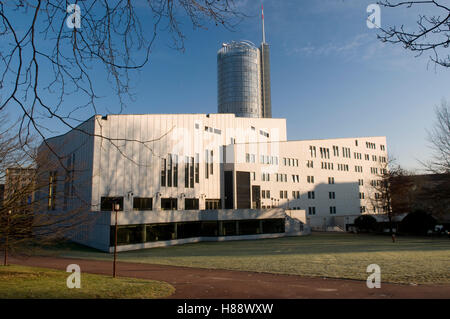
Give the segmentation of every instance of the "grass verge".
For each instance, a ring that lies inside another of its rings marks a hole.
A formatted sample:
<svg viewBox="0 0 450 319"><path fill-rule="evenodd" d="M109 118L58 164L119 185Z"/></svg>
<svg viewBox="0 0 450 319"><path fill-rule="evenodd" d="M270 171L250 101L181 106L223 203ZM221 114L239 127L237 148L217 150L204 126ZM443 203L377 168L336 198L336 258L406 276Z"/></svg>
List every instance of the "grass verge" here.
<svg viewBox="0 0 450 319"><path fill-rule="evenodd" d="M7 299L11 298L22 299L28 299L32 298L41 299L64 299L69 298L84 299L99 298L118 299L116 298L127 299L132 298L134 299L161 298L169 296L174 293L175 288L169 284L164 282L127 278L116 278L100 275L81 273L81 287L70 289L66 286L66 281L70 273L62 271L35 267L28 267L16 265L0 266L0 299Z"/></svg>

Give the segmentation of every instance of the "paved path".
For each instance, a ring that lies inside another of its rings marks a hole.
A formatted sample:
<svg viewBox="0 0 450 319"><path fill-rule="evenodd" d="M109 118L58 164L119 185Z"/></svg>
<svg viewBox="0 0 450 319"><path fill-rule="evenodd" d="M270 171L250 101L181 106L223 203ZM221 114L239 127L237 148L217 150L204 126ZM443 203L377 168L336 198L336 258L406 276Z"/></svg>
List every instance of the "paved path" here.
<svg viewBox="0 0 450 319"><path fill-rule="evenodd" d="M380 289L367 289L365 281L312 278L290 275L281 275L240 271L216 270L171 266L138 263L118 262L117 271L118 276L140 278L164 281L170 283L176 288L176 292L170 298L190 299L199 298L224 298L228 299L261 298L282 299L305 298L450 298L450 285L420 285L416 286L391 284L382 284ZM17 264L51 268L65 270L68 264L76 264L80 265L82 273L112 274L112 262L104 261L47 257L15 257L10 259L10 264Z"/></svg>

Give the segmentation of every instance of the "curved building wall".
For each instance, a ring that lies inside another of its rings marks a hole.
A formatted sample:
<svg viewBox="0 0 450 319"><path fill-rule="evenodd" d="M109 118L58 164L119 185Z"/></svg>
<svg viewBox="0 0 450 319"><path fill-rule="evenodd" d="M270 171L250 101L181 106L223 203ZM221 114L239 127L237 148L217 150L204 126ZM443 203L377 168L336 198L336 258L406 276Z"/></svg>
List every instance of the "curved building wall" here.
<svg viewBox="0 0 450 319"><path fill-rule="evenodd" d="M230 44L224 44L222 48L218 51L217 64L218 62L218 113L233 113L239 117L262 117L261 96L260 57L260 52L258 48L246 42L242 42L236 43L234 42Z"/></svg>

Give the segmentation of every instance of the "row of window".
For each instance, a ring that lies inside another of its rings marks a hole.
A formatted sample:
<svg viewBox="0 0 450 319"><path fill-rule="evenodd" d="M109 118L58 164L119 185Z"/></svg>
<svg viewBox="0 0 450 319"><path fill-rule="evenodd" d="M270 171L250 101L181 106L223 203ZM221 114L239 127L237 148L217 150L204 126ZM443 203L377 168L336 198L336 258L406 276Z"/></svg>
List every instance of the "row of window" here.
<svg viewBox="0 0 450 319"><path fill-rule="evenodd" d="M349 165L347 164L338 164L338 171L349 171Z"/></svg>
<svg viewBox="0 0 450 319"><path fill-rule="evenodd" d="M123 211L123 205L124 197L101 197L101 201L100 208L101 211L113 211L115 207L114 208L115 203L119 205L119 211ZM146 211L153 210L153 197L133 197L133 210L140 211ZM161 210L178 210L178 202L177 198L161 198ZM184 210L199 210L199 198L184 198ZM205 199L205 209L210 210L221 209L221 199Z"/></svg>
<svg viewBox="0 0 450 319"><path fill-rule="evenodd" d="M330 159L330 153L329 148L321 147L319 149L321 158L328 159ZM342 147L342 157L347 158L351 158L351 149L347 147ZM310 156L313 158L317 157L316 151L316 147L310 145L309 148ZM337 146L333 146L333 154L335 157L339 157L339 147ZM355 152L354 154L354 158L357 159L362 159L362 154L360 153ZM385 149L384 145L381 145L381 150L385 151ZM367 153L365 158L368 160L369 159L369 155ZM356 140L355 143L357 147L358 145L357 141ZM368 147L371 148L375 149L375 147ZM371 144L376 145L373 143L368 143Z"/></svg>
<svg viewBox="0 0 450 319"><path fill-rule="evenodd" d="M298 167L299 165L299 161L298 159L288 158L283 158L284 167L285 166L291 166Z"/></svg>
<svg viewBox="0 0 450 319"><path fill-rule="evenodd" d="M308 215L316 215L316 207L312 206L313 207L308 207ZM335 215L336 213L336 207L334 206L330 206L329 209L330 214Z"/></svg>
<svg viewBox="0 0 450 319"><path fill-rule="evenodd" d="M221 135L221 130L219 129L214 128L206 126L205 127L205 131L211 133L218 134L216 135Z"/></svg>
<svg viewBox="0 0 450 319"><path fill-rule="evenodd" d="M261 193L261 197L264 199L271 199L269 190L262 190ZM289 199L288 196L288 191L284 190L280 190L280 199ZM295 199L300 199L301 195L300 191L292 191L292 198ZM315 191L308 191L307 196L308 199L315 199ZM334 192L328 192L329 199L336 199L336 193Z"/></svg>
<svg viewBox="0 0 450 319"><path fill-rule="evenodd" d="M229 236L249 235L273 233L283 233L285 230L285 224L284 219L264 219L260 220L242 220L220 221L199 221L170 223L131 225L122 225L118 227L117 234L117 244L121 245L138 244L148 242L163 241L188 238L197 237L206 237ZM110 245L113 246L115 241L115 227L111 225L110 238Z"/></svg>

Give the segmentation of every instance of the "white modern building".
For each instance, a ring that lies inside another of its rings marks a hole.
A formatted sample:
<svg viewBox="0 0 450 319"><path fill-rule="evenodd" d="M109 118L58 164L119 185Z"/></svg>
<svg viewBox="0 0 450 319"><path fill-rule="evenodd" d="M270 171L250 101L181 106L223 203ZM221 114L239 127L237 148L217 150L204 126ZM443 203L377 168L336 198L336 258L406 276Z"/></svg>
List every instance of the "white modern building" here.
<svg viewBox="0 0 450 319"><path fill-rule="evenodd" d="M48 210L69 215L74 211L81 212L87 220L69 236L75 241L106 251L112 251L115 235L115 215L112 211L115 203L119 205L117 238L120 251L206 240L227 240L280 237L307 234L311 228L344 230L361 213L374 212L367 197L371 183L375 183L387 160L386 137L368 137L299 141L287 141L286 119L272 118L270 79L269 47L265 40L263 24L263 40L259 49L248 41L225 43L218 53L218 114L186 114L96 115L64 135L48 139L40 148L41 160L57 164L43 174L48 177L48 190L39 195ZM41 169L47 167L46 163L41 163Z"/></svg>
<svg viewBox="0 0 450 319"><path fill-rule="evenodd" d="M120 203L118 241L120 251L206 240L228 240L276 237L308 233L309 227L324 229L335 226L343 229L362 213L371 211L366 195L387 157L385 137L367 137L321 140L287 141L285 119L237 117L233 114L147 114L143 115L122 115L94 116L78 127L61 136L51 138L46 141L61 157L64 166L49 173L49 193L39 195L46 201L49 210L59 211L63 214L75 210L85 210L89 221L71 237L77 242L106 251L112 251L115 217L112 203ZM43 144L40 151L45 152L47 147Z"/></svg>

